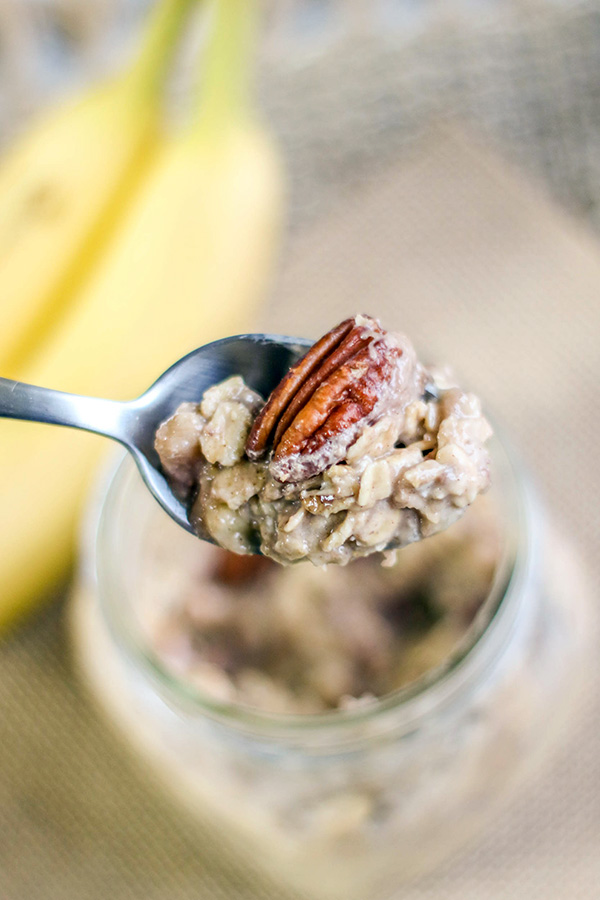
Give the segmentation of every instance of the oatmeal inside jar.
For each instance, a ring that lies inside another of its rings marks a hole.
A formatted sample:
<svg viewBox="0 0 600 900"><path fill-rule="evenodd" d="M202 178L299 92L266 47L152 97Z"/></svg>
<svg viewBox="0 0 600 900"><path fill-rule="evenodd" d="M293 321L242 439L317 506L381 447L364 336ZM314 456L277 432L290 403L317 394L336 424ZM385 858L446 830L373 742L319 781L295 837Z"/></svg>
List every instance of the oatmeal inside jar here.
<svg viewBox="0 0 600 900"><path fill-rule="evenodd" d="M334 709L347 709L402 688L448 661L460 646L491 588L501 550L500 528L494 506L487 497L480 500L454 528L404 549L394 566L382 567L376 558L360 559L344 567L316 567L307 562L285 568L262 556L238 556L207 543L187 544L184 558L180 544L172 548L168 539L179 537L171 530L157 536L152 568L144 585L147 637L166 669L218 701L234 703L278 713L311 714Z"/></svg>
<svg viewBox="0 0 600 900"><path fill-rule="evenodd" d="M406 336L384 330L376 319L361 314L340 324L321 339L290 370L266 402L236 375L206 390L200 403L183 403L158 430L155 444L163 468L174 490L189 503L191 522L199 533L208 532L217 545L239 554L259 552L283 564L307 559L318 565L347 562L382 551L392 551L436 534L456 522L473 500L489 486L489 459L485 444L492 432L476 396L461 390L446 370L423 366Z"/></svg>

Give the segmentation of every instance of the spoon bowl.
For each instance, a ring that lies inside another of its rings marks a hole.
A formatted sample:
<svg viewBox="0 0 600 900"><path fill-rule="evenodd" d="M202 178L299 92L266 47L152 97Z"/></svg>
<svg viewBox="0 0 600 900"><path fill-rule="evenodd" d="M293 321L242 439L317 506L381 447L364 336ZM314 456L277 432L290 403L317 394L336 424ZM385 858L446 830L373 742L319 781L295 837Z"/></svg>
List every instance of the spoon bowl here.
<svg viewBox="0 0 600 900"><path fill-rule="evenodd" d="M164 510L185 530L197 534L189 522L187 508L173 492L160 468L160 461L154 447L155 434L161 423L172 415L181 402L199 402L208 388L232 375L240 375L251 388L266 397L279 382L298 357L311 345L311 341L279 335L245 334L219 340L194 350L175 363L160 376L149 389L136 399L125 402L75 395L7 379L0 378L0 417L34 421L77 428L104 435L121 443L132 455L146 485ZM213 542L207 532L197 536Z"/></svg>

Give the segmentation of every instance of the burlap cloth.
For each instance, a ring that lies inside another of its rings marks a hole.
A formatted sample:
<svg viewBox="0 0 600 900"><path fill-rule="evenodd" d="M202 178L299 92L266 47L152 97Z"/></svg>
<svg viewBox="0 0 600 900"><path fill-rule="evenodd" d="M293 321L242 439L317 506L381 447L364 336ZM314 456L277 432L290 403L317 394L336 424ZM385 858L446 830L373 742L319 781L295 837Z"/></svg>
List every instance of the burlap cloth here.
<svg viewBox="0 0 600 900"><path fill-rule="evenodd" d="M361 184L341 185L325 216L309 213L289 242L272 304L258 325L269 329L314 336L350 312L364 309L409 332L427 358L454 361L466 382L476 385L516 441L563 527L577 541L597 584L600 475L597 468L600 310L600 247L585 227L552 204L541 189L464 135L435 128L392 165L380 168ZM0 900L125 900L129 898L187 900L250 900L295 897L243 867L165 798L104 723L78 685L71 668L63 605L57 602L0 647ZM594 693L595 672L590 672L590 689L580 701L580 720L550 765L511 804L474 846L428 877L397 890L397 897L460 900L596 898L600 893L600 708Z"/></svg>

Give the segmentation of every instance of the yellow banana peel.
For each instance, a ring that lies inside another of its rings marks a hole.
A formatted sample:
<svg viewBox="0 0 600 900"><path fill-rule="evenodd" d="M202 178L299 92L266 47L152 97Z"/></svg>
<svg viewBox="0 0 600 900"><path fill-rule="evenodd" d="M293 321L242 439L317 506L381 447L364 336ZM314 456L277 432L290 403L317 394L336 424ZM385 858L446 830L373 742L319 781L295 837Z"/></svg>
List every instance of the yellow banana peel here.
<svg viewBox="0 0 600 900"><path fill-rule="evenodd" d="M23 357L28 354L69 303L110 233L111 229L151 161L160 134L161 102L165 71L193 0L161 0L149 24L140 53L127 73L48 113L16 142L0 165L0 372L12 378Z"/></svg>
<svg viewBox="0 0 600 900"><path fill-rule="evenodd" d="M104 253L59 324L19 374L21 380L75 392L124 399L139 395L172 362L199 344L246 329L263 296L273 267L282 212L283 180L279 157L270 139L239 100L238 91L243 73L224 87L234 67L226 63L233 58L237 67L250 42L244 18L251 4L246 0L216 0L213 33L210 37L199 121L190 131L165 143L146 175L143 187L130 203ZM0 495L3 513L0 523L0 626L22 614L64 573L72 553L74 534L87 487L106 446L104 439L60 428L15 422L0 422Z"/></svg>

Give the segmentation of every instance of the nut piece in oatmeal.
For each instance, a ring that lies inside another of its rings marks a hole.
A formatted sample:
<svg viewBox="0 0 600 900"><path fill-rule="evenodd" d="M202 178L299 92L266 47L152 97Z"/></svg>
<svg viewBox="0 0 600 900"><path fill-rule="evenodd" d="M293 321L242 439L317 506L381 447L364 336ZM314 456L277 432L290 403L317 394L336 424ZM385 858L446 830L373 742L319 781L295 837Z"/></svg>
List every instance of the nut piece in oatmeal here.
<svg viewBox="0 0 600 900"><path fill-rule="evenodd" d="M284 564L308 558L315 564L337 563L404 546L443 530L456 521L489 483L489 459L485 444L492 432L476 396L460 389L446 372L421 365L409 340L399 333L386 332L377 320L362 314L341 323L324 336L291 368L266 402L237 375L206 390L200 404L185 403L157 430L156 448L173 489L189 503L191 523L199 530L207 531L218 545L238 553L260 552Z"/></svg>

